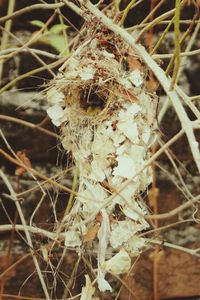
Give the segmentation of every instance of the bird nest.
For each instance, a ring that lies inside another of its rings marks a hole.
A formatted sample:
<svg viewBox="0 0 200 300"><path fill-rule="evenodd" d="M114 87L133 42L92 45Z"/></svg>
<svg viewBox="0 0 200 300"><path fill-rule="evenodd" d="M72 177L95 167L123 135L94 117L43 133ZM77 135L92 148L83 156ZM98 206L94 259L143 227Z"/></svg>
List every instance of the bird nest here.
<svg viewBox="0 0 200 300"><path fill-rule="evenodd" d="M63 147L72 153L75 164L79 171L79 186L78 193L70 212L65 218L66 226L65 246L69 248L85 248L88 242L96 243L98 250L98 274L97 279L100 290L111 290L111 286L104 278L106 272L110 271L116 274L127 272L130 267L130 256L138 254L141 248L145 246L145 240L136 235L149 226L145 219L147 210L141 196L151 182L151 167L144 167L150 156L150 149L155 121L155 94L150 94L146 87L146 83L148 76L148 70L126 43L108 29L98 24L93 24L92 28L85 27L86 34L81 44L73 53L60 69L60 72L52 83L47 95L50 106L47 112L55 126L61 126L61 136ZM106 252L109 247L117 254L112 254L110 259L106 261ZM115 267L117 258L119 267Z"/></svg>

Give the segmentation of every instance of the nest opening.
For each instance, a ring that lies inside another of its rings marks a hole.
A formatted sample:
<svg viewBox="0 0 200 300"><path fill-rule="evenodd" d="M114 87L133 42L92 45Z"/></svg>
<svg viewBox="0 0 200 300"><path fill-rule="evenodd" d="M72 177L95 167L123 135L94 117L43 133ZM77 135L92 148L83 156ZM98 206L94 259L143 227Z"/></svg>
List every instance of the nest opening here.
<svg viewBox="0 0 200 300"><path fill-rule="evenodd" d="M93 109L97 108L101 110L103 110L106 104L106 100L105 95L101 95L103 94L99 92L97 87L93 87L91 88L87 88L81 92L80 101L80 106L83 110L87 111L89 108L93 108Z"/></svg>

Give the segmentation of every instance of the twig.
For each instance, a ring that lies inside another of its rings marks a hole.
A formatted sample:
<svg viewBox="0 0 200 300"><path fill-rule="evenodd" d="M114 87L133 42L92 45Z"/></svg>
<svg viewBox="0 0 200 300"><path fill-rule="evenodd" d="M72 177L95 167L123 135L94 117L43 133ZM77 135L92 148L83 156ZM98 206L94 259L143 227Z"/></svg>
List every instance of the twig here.
<svg viewBox="0 0 200 300"><path fill-rule="evenodd" d="M8 294L4 294L1 296L3 296L9 299L9 300L13 298L14 298L14 300L18 299L21 300L19 299L26 300L46 300L43 298L30 297L26 296L14 295ZM78 294L74 296L66 299L67 300L76 300L80 299L81 294ZM61 299L57 298L57 300L63 300L63 298ZM49 300L52 299L51 297Z"/></svg>
<svg viewBox="0 0 200 300"><path fill-rule="evenodd" d="M5 25L5 31L3 32L0 48L0 50L5 50L7 47L9 36L8 32L9 33L10 32L12 24L12 20L8 20ZM10 0L8 3L8 14L12 13L14 10L15 4L15 0ZM4 60L0 61L0 83L1 83L3 71Z"/></svg>
<svg viewBox="0 0 200 300"><path fill-rule="evenodd" d="M197 257L200 257L200 254L197 253L199 249L190 249L177 245L163 241L159 240L150 239L146 239L147 242L155 245L159 245L163 247L167 247L172 248L176 250L184 252Z"/></svg>
<svg viewBox="0 0 200 300"><path fill-rule="evenodd" d="M55 138L57 139L61 138L56 133L52 132L47 129L41 127L36 124L34 124L30 122L26 121L10 116L4 115L0 115L0 120L4 120L9 121L25 126L29 127L33 129L35 129Z"/></svg>
<svg viewBox="0 0 200 300"><path fill-rule="evenodd" d="M14 12L14 13L6 15L6 16L0 18L0 24L5 22L6 21L10 19L13 19L25 13L30 12L34 10L55 10L55 9L63 7L65 5L62 3L58 3L56 4L37 4L31 5Z"/></svg>
<svg viewBox="0 0 200 300"><path fill-rule="evenodd" d="M53 15L49 17L49 18L43 26L36 34L32 36L30 40L23 45L23 46L19 48L15 51L11 53L5 57L3 55L0 57L0 61L1 60L5 58L11 58L15 56L17 54L23 49L28 47L30 45L36 42L40 37L44 31L52 21L54 19L55 15L55 12Z"/></svg>
<svg viewBox="0 0 200 300"><path fill-rule="evenodd" d="M45 51L33 48L22 49L17 47L18 48L10 48L0 51L0 56L4 55L5 60L7 58L6 55L7 54L14 52L12 51L17 51L19 50L21 52L30 52L30 51L42 56L47 57L53 59L59 59L60 57L60 55L58 55Z"/></svg>
<svg viewBox="0 0 200 300"><path fill-rule="evenodd" d="M15 164L24 168L31 173L35 175L45 181L50 183L56 187L62 190L70 193L74 193L76 195L79 193L74 192L69 188L68 188L46 176L41 174L41 173L34 169L26 166L22 161L17 161L19 160L15 159L7 153L2 149L0 149L0 154L1 154L10 161Z"/></svg>
<svg viewBox="0 0 200 300"><path fill-rule="evenodd" d="M141 237L157 232L163 231L175 226L188 222L195 222L194 219L187 219L185 220L177 221L177 222L163 226L153 229L149 230L138 235L140 237Z"/></svg>
<svg viewBox="0 0 200 300"><path fill-rule="evenodd" d="M29 194L33 191L39 189L41 185L42 186L48 184L48 180L44 180L43 182L40 182L40 186L36 185L33 187L29 189L19 193L17 193L17 197L20 198L24 196L25 195ZM56 174L48 178L51 180L55 179L62 175L63 175L68 172L72 170L72 168L69 168Z"/></svg>
<svg viewBox="0 0 200 300"><path fill-rule="evenodd" d="M191 49L193 45L195 40L196 40L198 33L200 29L200 23L197 23L197 24L193 33L192 34L192 35L187 45L185 51L186 49L186 53L187 52ZM182 60L181 65L182 67L185 63L185 61L187 57L184 57ZM180 76L181 68L180 69L178 75L179 76Z"/></svg>
<svg viewBox="0 0 200 300"><path fill-rule="evenodd" d="M43 289L44 294L47 300L49 300L50 299L48 291L38 262L33 249L33 246L30 234L26 226L27 226L26 223L20 204L17 198L16 194L11 185L8 179L1 169L0 171L0 175L1 177L8 189L12 198L14 201L18 211L20 219L21 219L22 225L24 227L24 231L26 236L27 241L30 247L30 253L31 251L33 261L35 265L36 271L37 269L38 276L40 280L41 285Z"/></svg>
<svg viewBox="0 0 200 300"><path fill-rule="evenodd" d="M29 253L25 255L19 259L5 270L5 271L0 274L0 279L2 278L9 272L14 268L20 263L29 257L30 257L31 253ZM13 228L13 226L9 224L10 225L4 225L7 226L12 226L12 228L9 228L9 230L10 232ZM0 226L0 232L1 230L1 224ZM2 231L4 231L3 229Z"/></svg>
<svg viewBox="0 0 200 300"><path fill-rule="evenodd" d="M147 24L147 26L142 29L138 35L136 39L136 42L140 40L141 36L147 31L154 27L154 26L158 24L162 21L166 19L172 15L174 14L175 10L176 9L173 9L169 11L156 18L151 22Z"/></svg>
<svg viewBox="0 0 200 300"><path fill-rule="evenodd" d="M180 12L181 8L180 3L181 2L180 0L176 0L175 5L175 9L174 26L175 44L175 64L174 68L171 82L170 87L171 90L173 90L176 83L179 69L180 65L180 22L179 24L180 18Z"/></svg>
<svg viewBox="0 0 200 300"><path fill-rule="evenodd" d="M134 29L138 29L143 28L150 24L150 22L144 23L142 21L142 23L135 25L134 25L125 29L128 31L133 31ZM153 26L157 26L168 25L170 22L170 20L164 20L166 21L161 21L158 23ZM180 24L185 24L187 25L193 23L193 21L189 19L190 20L180 20ZM196 21L198 20L194 21L195 24L198 24L200 21Z"/></svg>
<svg viewBox="0 0 200 300"><path fill-rule="evenodd" d="M150 215L144 216L147 220L160 220L170 218L178 214L184 210L188 208L196 203L200 201L200 195L198 195L198 196L190 200L174 209L166 213Z"/></svg>
<svg viewBox="0 0 200 300"><path fill-rule="evenodd" d="M26 230L33 234L36 234L40 236L48 238L52 240L55 240L56 235L57 237L56 233L53 233L49 231L32 226L24 225L17 224L13 226L12 224L7 224L5 225L0 225L0 232L3 232L10 231L13 229L15 229L17 231L22 231L24 232ZM62 233L59 235L59 239L63 239L65 234L66 233ZM15 201L19 202L19 200L13 199ZM1 169L0 171L0 177L1 175ZM0 277L1 279L1 274Z"/></svg>
<svg viewBox="0 0 200 300"><path fill-rule="evenodd" d="M22 231L26 232L26 231L46 237L53 240L54 240L56 236L59 240L60 240L64 239L65 235L65 233L59 233L59 236L57 233L53 233L46 230L31 226L24 225L20 225L16 224L15 227L16 230ZM169 247L177 250L182 251L195 256L200 257L200 254L197 253L198 250L199 252L199 248L195 249L190 249L177 245L172 244L164 241L151 239L145 239L147 242L152 244ZM9 231L13 229L13 226L10 224L6 224L8 225L0 225L0 232ZM0 177L1 175L1 169L0 171Z"/></svg>
<svg viewBox="0 0 200 300"><path fill-rule="evenodd" d="M38 73L48 68L54 68L62 64L66 59L67 58L63 57L59 59L59 60L47 65L34 69L30 71L19 76L11 81L0 89L0 94L7 90L7 89L11 87L19 81L23 79Z"/></svg>
<svg viewBox="0 0 200 300"><path fill-rule="evenodd" d="M25 44L10 31L6 31L6 29L4 29L5 32L22 45L22 47L16 48L16 50L9 54L8 55L9 58L14 53L16 54L19 49L20 52L21 48L23 51L24 47L23 49L24 46L28 51L41 65L46 66L47 71L54 77L55 75L53 72L43 60L33 51ZM5 55L1 55L0 58L0 63L2 58L6 59ZM1 25L0 27L1 29Z"/></svg>
<svg viewBox="0 0 200 300"><path fill-rule="evenodd" d="M175 55L171 53L172 54L153 54L152 57L154 59L166 59L171 58ZM196 55L200 53L200 49L195 49L197 50L189 51L181 52L180 55L182 57L187 56L191 56Z"/></svg>

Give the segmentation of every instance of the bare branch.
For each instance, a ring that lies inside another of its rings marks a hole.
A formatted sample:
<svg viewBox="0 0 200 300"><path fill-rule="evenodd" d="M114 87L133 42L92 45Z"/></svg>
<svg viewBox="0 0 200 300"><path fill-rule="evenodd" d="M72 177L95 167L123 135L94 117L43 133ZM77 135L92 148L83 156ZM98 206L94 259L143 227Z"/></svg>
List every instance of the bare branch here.
<svg viewBox="0 0 200 300"><path fill-rule="evenodd" d="M33 246L30 234L27 228L26 222L19 202L17 198L16 194L11 185L7 177L3 172L4 171L0 170L0 175L2 179L7 187L10 193L10 195L14 201L18 211L26 237L28 244L30 247L30 253L31 251L33 261L38 274L43 291L47 300L50 299L50 298L45 281L44 280L39 264L34 252L33 247Z"/></svg>
<svg viewBox="0 0 200 300"><path fill-rule="evenodd" d="M26 7L14 12L14 13L5 16L0 18L0 24L5 22L6 21L10 19L13 19L19 16L28 12L30 12L34 10L55 10L55 9L63 7L65 5L62 3L59 3L55 4L36 4L29 6Z"/></svg>

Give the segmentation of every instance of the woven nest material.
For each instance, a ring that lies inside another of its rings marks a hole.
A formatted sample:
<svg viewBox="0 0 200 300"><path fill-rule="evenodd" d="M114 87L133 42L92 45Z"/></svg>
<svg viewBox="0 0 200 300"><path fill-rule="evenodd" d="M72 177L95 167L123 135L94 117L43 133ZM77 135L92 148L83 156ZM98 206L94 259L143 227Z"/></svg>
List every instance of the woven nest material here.
<svg viewBox="0 0 200 300"><path fill-rule="evenodd" d="M148 71L130 48L117 36L100 25L95 28L90 38L88 34L81 44L66 62L57 77L52 83L47 95L50 106L47 112L55 125L61 127L61 136L63 148L72 153L75 165L79 168L79 191L69 215L65 217L66 225L66 233L65 246L78 249L79 247L86 248L87 243L92 241L98 248L98 283L100 291L111 290L111 286L104 278L106 271L110 271L116 274L127 272L130 267L130 256L138 254L146 242L136 234L149 226L144 217L147 211L140 194L145 191L151 182L151 167L143 168L150 156L150 149L155 123L156 94L149 94L145 87ZM106 261L106 251L108 247L118 252ZM116 267L116 255L119 267Z"/></svg>

